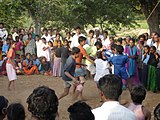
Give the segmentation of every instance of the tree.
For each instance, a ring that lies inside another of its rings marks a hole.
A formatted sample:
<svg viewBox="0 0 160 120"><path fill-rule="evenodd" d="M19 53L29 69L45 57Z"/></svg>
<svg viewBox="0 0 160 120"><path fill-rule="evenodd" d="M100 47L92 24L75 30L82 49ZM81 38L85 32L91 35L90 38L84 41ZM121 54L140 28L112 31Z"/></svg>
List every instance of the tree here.
<svg viewBox="0 0 160 120"><path fill-rule="evenodd" d="M154 31L156 31L160 33L160 26L159 28L160 23L159 18L160 20L160 3L159 3L160 1L158 0L138 0L136 1L132 0L128 0L128 3L130 3L132 7L132 9L133 7L135 11L139 11L139 12L143 13L147 21L149 28L151 34Z"/></svg>

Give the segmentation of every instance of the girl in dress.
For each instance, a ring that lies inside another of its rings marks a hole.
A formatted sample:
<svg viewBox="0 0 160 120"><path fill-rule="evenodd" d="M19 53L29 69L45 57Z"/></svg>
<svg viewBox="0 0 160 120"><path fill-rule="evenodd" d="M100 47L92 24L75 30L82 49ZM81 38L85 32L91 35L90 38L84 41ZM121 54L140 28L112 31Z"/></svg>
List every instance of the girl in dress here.
<svg viewBox="0 0 160 120"><path fill-rule="evenodd" d="M124 51L127 55L128 54L129 61L128 62L126 65L127 69L129 73L131 85L135 85L139 84L138 67L137 69L137 60L139 53L138 55L138 50L136 46L135 45L135 40L132 38L131 40L130 38L129 45L128 47L127 45Z"/></svg>
<svg viewBox="0 0 160 120"><path fill-rule="evenodd" d="M66 40L64 40L64 45L62 47L61 62L62 60L61 69L61 74L62 74L64 67L65 64L67 59L68 59L70 53L70 49L68 43L68 41Z"/></svg>
<svg viewBox="0 0 160 120"><path fill-rule="evenodd" d="M157 90L157 84L156 73L157 65L159 61L159 56L156 52L156 47L155 46L151 46L150 51L150 57L148 63L148 76L147 89L153 91L151 92L156 92Z"/></svg>
<svg viewBox="0 0 160 120"><path fill-rule="evenodd" d="M57 77L61 76L61 59L62 49L61 45L62 47L62 45L60 40L58 40L57 43L57 47L55 49L55 54L54 63L53 67L54 65L53 70L53 76Z"/></svg>
<svg viewBox="0 0 160 120"><path fill-rule="evenodd" d="M11 90L11 88L10 88L13 83L13 88L15 91L15 82L13 82L17 79L16 72L16 67L14 62L15 54L15 50L14 49L16 45L14 41L11 45L11 46L7 54L7 59L6 68L8 79L9 79L8 90Z"/></svg>
<svg viewBox="0 0 160 120"><path fill-rule="evenodd" d="M141 81L144 87L147 88L147 83L148 75L147 77L148 73L148 63L150 56L149 54L150 50L149 52L150 48L147 44L145 47L144 45L144 52L142 56L142 63L143 61L142 68L142 81Z"/></svg>
<svg viewBox="0 0 160 120"><path fill-rule="evenodd" d="M54 42L50 41L48 43L50 55L50 67L53 68L54 58L54 50L53 43Z"/></svg>

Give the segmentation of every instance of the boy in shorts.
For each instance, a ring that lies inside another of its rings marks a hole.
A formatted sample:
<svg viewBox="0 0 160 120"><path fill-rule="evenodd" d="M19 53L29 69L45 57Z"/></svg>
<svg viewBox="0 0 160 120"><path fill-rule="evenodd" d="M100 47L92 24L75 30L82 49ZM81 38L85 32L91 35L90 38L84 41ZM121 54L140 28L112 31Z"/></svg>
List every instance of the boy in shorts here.
<svg viewBox="0 0 160 120"><path fill-rule="evenodd" d="M76 60L75 60L78 56L79 58L80 49L76 47L73 47L71 52L71 56L68 58L64 67L64 69L62 73L62 78L64 81L64 92L60 95L58 99L60 100L62 98L68 95L69 93L70 88L73 84L74 87L76 87L76 91L74 96L73 99L77 99L77 98L81 92L83 88L82 84L80 84L80 82L74 77L76 65Z"/></svg>

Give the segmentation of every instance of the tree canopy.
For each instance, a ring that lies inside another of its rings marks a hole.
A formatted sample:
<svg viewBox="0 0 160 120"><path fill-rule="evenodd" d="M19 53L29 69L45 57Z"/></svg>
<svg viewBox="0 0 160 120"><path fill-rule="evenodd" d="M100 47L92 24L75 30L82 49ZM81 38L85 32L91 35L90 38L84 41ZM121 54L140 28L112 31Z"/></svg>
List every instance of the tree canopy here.
<svg viewBox="0 0 160 120"><path fill-rule="evenodd" d="M26 16L25 12L28 16L32 18L33 23L35 26L37 31L35 32L39 33L41 27L49 26L52 27L54 26L58 28L66 28L70 29L77 25L84 27L88 25L96 26L100 26L102 30L105 29L112 31L119 29L124 26L128 27L132 27L136 24L135 20L135 16L138 14L142 14L143 13L146 17L150 15L155 6L158 2L158 0L139 0L135 1L131 0L15 0L2 0L1 4L0 5L0 15L1 13L0 22L6 23L7 27L10 28L14 26L23 26L23 23L22 23L20 18L24 18L21 16ZM158 23L154 24L150 24L153 20L152 15L151 17L148 21L149 27L153 26L157 26ZM159 30L158 28L154 27L155 30ZM159 5L158 7L155 11L159 10ZM156 18L157 20L158 18L158 14Z"/></svg>

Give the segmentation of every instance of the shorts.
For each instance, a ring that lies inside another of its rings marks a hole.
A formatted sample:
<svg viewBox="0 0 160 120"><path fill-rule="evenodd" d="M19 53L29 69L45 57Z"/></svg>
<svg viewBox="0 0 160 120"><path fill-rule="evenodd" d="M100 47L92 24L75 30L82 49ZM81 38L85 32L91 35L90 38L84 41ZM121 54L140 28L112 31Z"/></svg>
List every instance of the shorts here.
<svg viewBox="0 0 160 120"><path fill-rule="evenodd" d="M65 88L69 88L73 85L73 81L64 81L64 86Z"/></svg>
<svg viewBox="0 0 160 120"><path fill-rule="evenodd" d="M76 68L75 71L75 77L84 76L86 75L85 69L83 68Z"/></svg>

